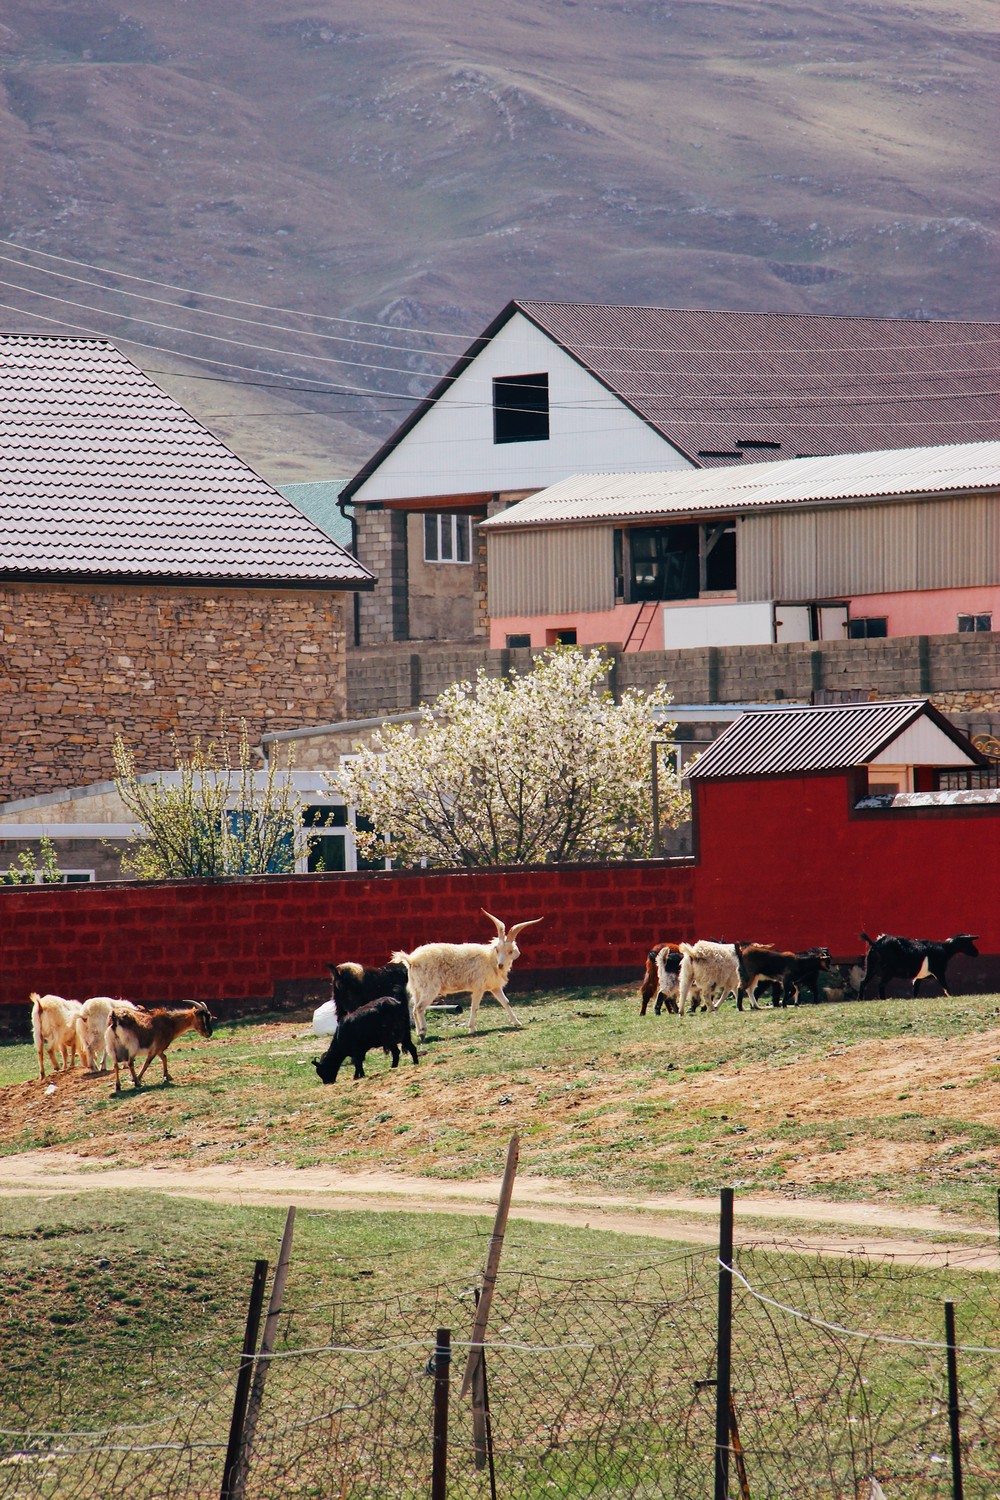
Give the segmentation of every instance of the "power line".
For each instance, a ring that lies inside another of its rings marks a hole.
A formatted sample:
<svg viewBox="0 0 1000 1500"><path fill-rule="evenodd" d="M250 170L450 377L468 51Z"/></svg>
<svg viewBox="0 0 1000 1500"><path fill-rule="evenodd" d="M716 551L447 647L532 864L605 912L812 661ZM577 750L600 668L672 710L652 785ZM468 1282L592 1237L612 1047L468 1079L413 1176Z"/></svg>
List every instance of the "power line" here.
<svg viewBox="0 0 1000 1500"><path fill-rule="evenodd" d="M204 339L243 349L276 355L289 359L317 363L354 366L366 371L385 373L399 373L412 377L434 382L438 377L429 372L423 372L347 359L332 355L311 354L229 337L222 334L203 332L197 329L189 329L141 316L137 319L146 327L178 334L182 337ZM32 289L0 278L0 286L83 312L118 319L121 314L94 307L90 304Z"/></svg>
<svg viewBox="0 0 1000 1500"><path fill-rule="evenodd" d="M22 260L0 253L0 261L16 266L30 273L44 275L62 281L69 281L120 297L124 297L206 317L291 333L295 335L377 349L408 353L436 359L454 359L453 355L408 345L394 344L362 339L344 334L327 334L240 316L234 313L220 313L202 308L193 308L172 300L154 297L147 293L105 286L98 282L59 271L34 266ZM306 318L318 316L310 313L301 313L293 315ZM104 315L118 317L124 315L110 311ZM25 287L20 289L35 295L32 288ZM79 305L69 302L71 306Z"/></svg>
<svg viewBox="0 0 1000 1500"><path fill-rule="evenodd" d="M550 410L614 411L630 400L671 405L666 415L704 427L735 425L751 420L759 422L781 421L786 410L812 406L827 410L832 407L928 402L946 400L997 399L999 390L918 393L904 396L889 393L885 395L836 397L808 393L786 396L767 396L750 393L733 392L695 397L652 391L609 393L610 399L604 397L582 402L550 402ZM211 355L200 356L122 334L113 336L67 319L57 319L1 302L0 308L63 328L70 328L111 343L124 343L189 360L257 374L259 370ZM320 394L375 396L381 399L400 399L415 405L427 398L408 392L397 392L346 384L335 385L301 376L284 376L275 371L279 380L307 382L297 387L276 384L275 389L291 389ZM714 402L737 403L748 409L748 414L736 422L695 420L694 413L704 413L707 405ZM438 399L453 409L492 409L492 401L461 400L445 395ZM244 347L296 357L292 353L234 340L221 340ZM885 422L877 425L892 426L910 426L915 424ZM204 378L175 372L175 378ZM776 415L769 418L761 408L772 408ZM41 293L32 293L52 301L63 301ZM150 323L183 334L188 331ZM971 419L967 418L960 422L945 425L963 425ZM330 360L323 356L302 357ZM818 424L807 422L807 426L836 424ZM207 338L218 338L214 335L200 335ZM0 285L11 285L1 280Z"/></svg>
<svg viewBox="0 0 1000 1500"><path fill-rule="evenodd" d="M122 271L112 270L96 264L56 255L29 247L0 237L0 244L36 256L85 269L98 271L105 275L215 301L293 316L306 316L341 326L373 328L399 333L398 326L381 322L349 319L315 313L301 314L290 308L230 297L220 294L200 291ZM467 335L411 327L408 332L435 337L456 339L466 343L470 341Z"/></svg>
<svg viewBox="0 0 1000 1500"><path fill-rule="evenodd" d="M395 334L400 332L398 325L377 321L344 318L316 313L306 313L279 305L265 304L182 286L43 251L0 237L0 244L27 254L113 277L213 301L296 317L306 317L340 326L379 329ZM748 349L661 347L618 341L614 345L573 339L573 348L610 353L623 352L650 355L703 355L719 358L728 357L745 358L754 353ZM899 353L926 352L927 344L923 342L886 345L859 345L803 348L799 345L787 347L769 346L766 354L884 353L887 347ZM1000 325L969 321L924 319L934 327L981 326L996 328L997 332L985 338L952 339L935 342L934 348L983 347L1000 343ZM460 341L468 346L477 336L416 327L407 329L409 334ZM897 323L901 326L913 326L913 320L882 318L876 320L825 315L831 323L842 321ZM712 309L638 309L649 312L671 311L696 316L701 312L713 313ZM792 318L810 315L748 313L740 316L753 317L782 316ZM549 304L587 308L588 304ZM558 337L546 331L546 335L558 343Z"/></svg>

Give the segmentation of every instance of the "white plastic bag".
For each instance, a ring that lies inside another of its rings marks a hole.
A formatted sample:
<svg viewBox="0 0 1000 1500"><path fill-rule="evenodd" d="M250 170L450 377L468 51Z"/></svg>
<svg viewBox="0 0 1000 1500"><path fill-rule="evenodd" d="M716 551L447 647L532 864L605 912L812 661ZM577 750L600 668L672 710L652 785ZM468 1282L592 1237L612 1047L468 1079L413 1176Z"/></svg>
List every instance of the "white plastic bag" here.
<svg viewBox="0 0 1000 1500"><path fill-rule="evenodd" d="M332 999L319 1006L314 1012L312 1019L312 1026L314 1034L321 1036L332 1036L337 1032L338 1020L335 1004Z"/></svg>

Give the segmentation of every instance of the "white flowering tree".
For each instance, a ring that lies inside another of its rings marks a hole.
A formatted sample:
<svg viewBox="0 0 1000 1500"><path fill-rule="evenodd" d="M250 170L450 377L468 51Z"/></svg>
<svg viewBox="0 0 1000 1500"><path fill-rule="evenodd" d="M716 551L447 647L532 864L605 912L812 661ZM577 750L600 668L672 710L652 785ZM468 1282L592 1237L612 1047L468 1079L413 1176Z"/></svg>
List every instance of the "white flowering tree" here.
<svg viewBox="0 0 1000 1500"><path fill-rule="evenodd" d="M538 657L530 674L494 679L480 669L475 682L457 682L421 713L420 723L386 727L330 780L373 831L357 835L362 854L388 854L398 865L478 866L647 856L652 842L651 739L669 737L675 726L654 722L653 707L671 701L662 683L650 697L630 691L617 704L603 684L609 666L606 654L559 647ZM660 823L675 826L687 816L687 800L670 757L660 765Z"/></svg>

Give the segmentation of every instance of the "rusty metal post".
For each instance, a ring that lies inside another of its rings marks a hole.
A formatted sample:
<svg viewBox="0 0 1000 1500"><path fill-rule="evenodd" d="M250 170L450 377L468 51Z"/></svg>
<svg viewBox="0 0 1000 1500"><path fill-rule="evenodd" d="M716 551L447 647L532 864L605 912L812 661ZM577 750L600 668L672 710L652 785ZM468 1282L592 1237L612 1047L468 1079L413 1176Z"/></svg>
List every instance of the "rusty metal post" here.
<svg viewBox="0 0 1000 1500"><path fill-rule="evenodd" d="M438 1328L433 1362L434 1381L431 1500L446 1500L448 1435L449 1387L451 1356L451 1330Z"/></svg>

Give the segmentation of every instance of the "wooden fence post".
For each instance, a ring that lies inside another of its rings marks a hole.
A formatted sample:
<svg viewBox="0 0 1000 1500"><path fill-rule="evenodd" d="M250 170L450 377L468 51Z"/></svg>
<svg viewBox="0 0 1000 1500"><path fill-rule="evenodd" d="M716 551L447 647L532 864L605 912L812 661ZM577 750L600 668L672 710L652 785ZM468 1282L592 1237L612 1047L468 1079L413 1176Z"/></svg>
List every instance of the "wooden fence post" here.
<svg viewBox="0 0 1000 1500"><path fill-rule="evenodd" d="M259 1351L254 1367L252 1385L244 1423L240 1455L232 1486L233 1500L241 1500L244 1494L253 1444L265 1386L271 1363L267 1357L273 1350L280 1315L283 1309L283 1298L289 1263L295 1215L295 1209L292 1205L288 1210Z"/></svg>
<svg viewBox="0 0 1000 1500"><path fill-rule="evenodd" d="M233 1485L241 1453L243 1429L255 1356L260 1317L268 1268L267 1260L257 1260L254 1267L242 1355L237 1381L221 1490L219 1500L234 1500Z"/></svg>

